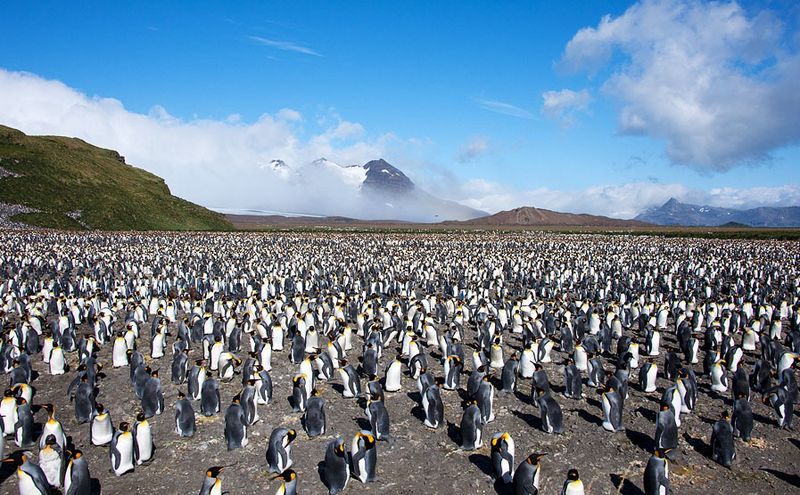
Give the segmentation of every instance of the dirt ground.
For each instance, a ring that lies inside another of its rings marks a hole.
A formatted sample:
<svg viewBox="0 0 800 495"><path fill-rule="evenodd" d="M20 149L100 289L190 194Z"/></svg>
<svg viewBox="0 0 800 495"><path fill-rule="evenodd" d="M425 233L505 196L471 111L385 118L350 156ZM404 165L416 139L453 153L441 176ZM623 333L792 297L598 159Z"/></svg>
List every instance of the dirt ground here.
<svg viewBox="0 0 800 495"><path fill-rule="evenodd" d="M302 429L299 413L292 413L289 400L295 365L289 364L288 351L273 353L274 402L258 408L262 420L249 430L249 446L227 452L223 436L223 409L240 389L240 377L221 386L222 413L210 418L201 417L197 401L198 426L194 438L181 438L174 432L174 405L179 387L169 382L170 354L149 365L160 369L165 392L165 412L151 420L156 448L153 462L119 478L109 472L108 448L88 445L89 425L77 425L66 391L73 374L50 376L40 358L34 358L36 405L52 402L73 444L82 449L102 493L198 493L207 466L226 465L223 489L232 494L274 493L280 484L269 476L264 452L271 429L280 426L295 428L299 433L291 450L299 480L298 493L326 493L319 472L328 440L342 434L348 444L356 430L369 427L360 400L342 398L339 378L322 385L328 422L327 435L310 440ZM529 402L531 380L519 380L517 394L496 394L496 420L485 427L485 438L496 432L509 431L516 444L516 464L533 452L548 452L542 463L542 494L559 493L568 469L577 468L589 494L642 494L642 475L652 447L656 410L666 382L659 378L659 390L645 395L632 382L624 413L625 432L609 433L601 428L602 412L596 391L584 386L588 398L578 401L556 396L564 413L565 435L552 435L541 432L538 410ZM460 392L442 390L447 425L435 430L425 428L414 381L404 374L402 391L385 396L395 442L378 443L378 482L364 485L351 478L345 493L509 493L510 488L494 482L487 441L480 451L468 452L459 450L459 425L463 409ZM710 426L718 418L724 403L708 386L708 378L698 376L700 387L696 411L682 417L679 458L669 466L672 489L675 494L713 494L800 493L800 439L796 431L778 430L772 409L759 402L756 394L752 402L756 422L751 444L736 440L737 456L730 471L710 460ZM124 419L131 422L139 406L129 382L127 368L111 369L110 344L99 352L99 362L107 364L98 399L110 410L115 425ZM555 392L562 390L561 352L553 351L554 363L545 365ZM6 467L1 476L0 493L17 493L17 477ZM437 376L443 376L438 351L428 350L430 366ZM509 336L506 352L521 348L521 342ZM383 354L379 369L384 369L393 352ZM149 344L141 338L140 350L149 357ZM6 453L14 451L13 437L6 438ZM674 335L665 331L663 341L674 342ZM45 422L45 411L36 414L36 422ZM354 354L362 341L354 336ZM749 370L754 356L744 358ZM730 411L731 399L725 396L724 404ZM471 328L464 341L472 343ZM69 356L74 370L76 355ZM461 384L466 387L467 370ZM699 375L702 365L694 365Z"/></svg>

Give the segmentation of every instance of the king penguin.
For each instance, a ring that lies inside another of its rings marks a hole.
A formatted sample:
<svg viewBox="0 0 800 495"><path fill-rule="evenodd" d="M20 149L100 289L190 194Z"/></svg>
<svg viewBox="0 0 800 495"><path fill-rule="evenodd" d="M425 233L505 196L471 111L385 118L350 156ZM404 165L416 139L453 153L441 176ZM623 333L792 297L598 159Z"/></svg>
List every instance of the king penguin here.
<svg viewBox="0 0 800 495"><path fill-rule="evenodd" d="M491 448L491 458L496 477L506 484L512 481L514 472L515 446L513 439L507 432L494 434L490 440Z"/></svg>
<svg viewBox="0 0 800 495"><path fill-rule="evenodd" d="M329 442L326 449L324 464L325 481L327 486L329 495L335 495L341 492L345 489L350 477L350 468L343 439L338 437Z"/></svg>
<svg viewBox="0 0 800 495"><path fill-rule="evenodd" d="M514 495L538 495L540 480L540 470L541 466L540 461L542 457L546 455L545 453L534 453L527 457L524 461L520 463L514 473L513 480Z"/></svg>
<svg viewBox="0 0 800 495"><path fill-rule="evenodd" d="M377 480L376 479L377 446L375 437L370 433L365 431L361 431L356 433L351 442L351 450L350 454L353 471L353 475L363 484Z"/></svg>
<svg viewBox="0 0 800 495"><path fill-rule="evenodd" d="M266 458L270 473L282 473L293 465L293 461L291 458L291 444L296 437L296 430L278 427L271 432L268 442L268 447L266 453Z"/></svg>

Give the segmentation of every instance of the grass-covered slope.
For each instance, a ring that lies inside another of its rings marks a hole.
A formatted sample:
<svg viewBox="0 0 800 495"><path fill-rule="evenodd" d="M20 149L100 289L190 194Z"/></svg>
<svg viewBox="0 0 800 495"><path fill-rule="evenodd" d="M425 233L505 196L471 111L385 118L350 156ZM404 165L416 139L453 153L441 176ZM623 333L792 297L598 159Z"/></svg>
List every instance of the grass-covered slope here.
<svg viewBox="0 0 800 495"><path fill-rule="evenodd" d="M117 152L96 147L76 138L41 136L28 136L17 130L0 125L0 202L26 206L39 212L14 215L10 220L36 226L69 229L134 230L227 230L233 228L224 216L172 195L163 179L143 170L126 164Z"/></svg>

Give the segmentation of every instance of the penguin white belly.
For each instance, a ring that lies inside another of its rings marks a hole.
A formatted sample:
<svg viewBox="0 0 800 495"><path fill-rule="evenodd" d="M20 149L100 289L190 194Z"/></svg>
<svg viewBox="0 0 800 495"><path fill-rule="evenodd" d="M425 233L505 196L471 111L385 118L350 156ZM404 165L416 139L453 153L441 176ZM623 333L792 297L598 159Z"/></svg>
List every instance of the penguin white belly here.
<svg viewBox="0 0 800 495"><path fill-rule="evenodd" d="M113 344L112 355L112 366L115 368L123 367L128 365L127 354L128 347L126 342L124 338L117 338Z"/></svg>
<svg viewBox="0 0 800 495"><path fill-rule="evenodd" d="M584 350L576 348L574 355L574 360L576 368L580 371L588 371L588 362L586 353Z"/></svg>
<svg viewBox="0 0 800 495"><path fill-rule="evenodd" d="M137 464L141 464L150 460L152 456L153 446L151 429L149 425L140 425L137 428L136 440L139 452L139 456L137 460Z"/></svg>
<svg viewBox="0 0 800 495"><path fill-rule="evenodd" d="M604 395L602 398L602 403L603 411L604 415L603 428L609 431L615 431L614 427L610 420L611 409L611 405L607 398Z"/></svg>
<svg viewBox="0 0 800 495"><path fill-rule="evenodd" d="M51 353L49 365L51 375L60 375L65 373L65 361L63 351L59 348L54 348Z"/></svg>
<svg viewBox="0 0 800 495"><path fill-rule="evenodd" d="M33 481L33 479L26 473L20 469L17 470L19 491L20 495L40 495L40 492Z"/></svg>
<svg viewBox="0 0 800 495"><path fill-rule="evenodd" d="M164 339L163 334L157 333L152 342L151 357L155 359L161 358L164 354L163 349L164 351Z"/></svg>
<svg viewBox="0 0 800 495"><path fill-rule="evenodd" d="M116 447L119 453L119 460L118 467L113 469L116 475L119 476L134 469L134 461L133 436L129 434L119 435Z"/></svg>
<svg viewBox="0 0 800 495"><path fill-rule="evenodd" d="M106 419L105 421L93 421L91 428L91 441L93 445L99 446L108 444L112 440L113 432L110 419Z"/></svg>
<svg viewBox="0 0 800 495"><path fill-rule="evenodd" d="M2 416L4 435L9 435L10 433L15 431L15 425L18 419L16 402L14 398L3 398L0 404L0 416Z"/></svg>
<svg viewBox="0 0 800 495"><path fill-rule="evenodd" d="M658 356L659 354L660 340L660 336L659 332L654 332L651 341L651 346L649 350L649 356Z"/></svg>
<svg viewBox="0 0 800 495"><path fill-rule="evenodd" d="M40 452L39 459L39 465L44 473L48 481L53 487L61 487L61 469L62 463L61 458L55 450L51 449L46 449L48 450Z"/></svg>

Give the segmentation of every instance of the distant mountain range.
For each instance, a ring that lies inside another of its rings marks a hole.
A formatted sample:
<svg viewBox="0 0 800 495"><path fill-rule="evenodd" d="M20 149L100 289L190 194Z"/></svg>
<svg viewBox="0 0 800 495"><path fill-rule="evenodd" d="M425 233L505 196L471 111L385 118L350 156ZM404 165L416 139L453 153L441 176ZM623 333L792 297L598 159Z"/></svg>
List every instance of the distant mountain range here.
<svg viewBox="0 0 800 495"><path fill-rule="evenodd" d="M720 226L729 225L734 226L741 225L753 227L800 227L800 207L796 206L788 207L761 207L744 210L682 203L674 198L670 198L666 203L658 207L648 209L634 218L638 221L667 226Z"/></svg>
<svg viewBox="0 0 800 495"><path fill-rule="evenodd" d="M506 211L502 211L492 215L459 222L443 222L450 225L492 226L571 226L610 227L614 228L621 227L638 227L648 225L643 222L635 220L624 220L595 215L564 213L533 207L521 207Z"/></svg>
<svg viewBox="0 0 800 495"><path fill-rule="evenodd" d="M294 185L301 184L310 188L321 187L338 191L342 200L339 204L323 206L328 211L309 211L303 212L313 215L322 215L333 210L342 216L367 220L394 220L431 223L446 219L451 220L465 220L488 215L488 213L465 206L453 201L438 198L419 187L400 170L382 159L373 160L363 165L343 166L325 158L321 158L296 168L279 159L273 160L260 168L272 172L275 178L286 181ZM254 209L275 209L270 205L254 205Z"/></svg>

